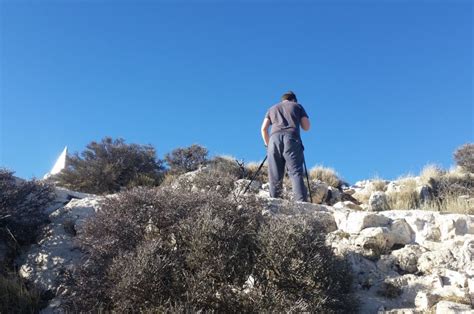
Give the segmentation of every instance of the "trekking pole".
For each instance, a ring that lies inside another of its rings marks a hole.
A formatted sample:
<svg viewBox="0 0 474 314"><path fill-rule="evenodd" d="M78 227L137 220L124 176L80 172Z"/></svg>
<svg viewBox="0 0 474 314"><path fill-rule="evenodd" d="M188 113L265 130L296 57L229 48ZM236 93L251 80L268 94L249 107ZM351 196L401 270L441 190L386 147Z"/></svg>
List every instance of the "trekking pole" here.
<svg viewBox="0 0 474 314"><path fill-rule="evenodd" d="M312 202L312 196L310 184L308 173L307 167L306 164L305 159L303 159L306 175L307 182L310 199L311 204Z"/></svg>
<svg viewBox="0 0 474 314"><path fill-rule="evenodd" d="M263 166L266 160L267 160L267 156L266 155L264 159L258 168L256 172L253 176L250 182L245 189L243 193L244 194L245 194L258 174Z"/></svg>

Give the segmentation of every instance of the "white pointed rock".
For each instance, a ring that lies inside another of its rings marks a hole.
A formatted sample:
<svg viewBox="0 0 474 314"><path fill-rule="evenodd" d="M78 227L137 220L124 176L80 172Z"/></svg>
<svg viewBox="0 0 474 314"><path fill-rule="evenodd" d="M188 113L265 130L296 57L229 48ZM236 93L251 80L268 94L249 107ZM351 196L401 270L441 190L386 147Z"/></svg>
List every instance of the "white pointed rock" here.
<svg viewBox="0 0 474 314"><path fill-rule="evenodd" d="M56 161L53 167L50 172L47 173L43 178L45 179L51 176L52 175L56 174L63 170L66 166L67 150L67 146L66 146Z"/></svg>

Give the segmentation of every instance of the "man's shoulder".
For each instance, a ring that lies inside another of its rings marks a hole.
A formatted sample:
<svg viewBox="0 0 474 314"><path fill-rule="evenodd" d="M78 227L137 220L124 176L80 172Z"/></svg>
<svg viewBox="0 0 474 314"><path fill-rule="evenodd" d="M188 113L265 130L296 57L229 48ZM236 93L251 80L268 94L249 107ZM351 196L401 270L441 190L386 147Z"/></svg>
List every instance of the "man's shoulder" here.
<svg viewBox="0 0 474 314"><path fill-rule="evenodd" d="M272 111L276 110L279 106L281 106L282 103L280 102L281 103L277 103L270 106L268 110L269 112Z"/></svg>

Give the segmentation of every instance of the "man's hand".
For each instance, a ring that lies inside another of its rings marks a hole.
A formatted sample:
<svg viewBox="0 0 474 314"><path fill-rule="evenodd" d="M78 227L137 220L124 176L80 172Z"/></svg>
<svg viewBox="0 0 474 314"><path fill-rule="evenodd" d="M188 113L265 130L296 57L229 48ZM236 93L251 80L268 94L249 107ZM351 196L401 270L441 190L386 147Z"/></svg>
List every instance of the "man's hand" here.
<svg viewBox="0 0 474 314"><path fill-rule="evenodd" d="M269 135L268 130L271 124L270 120L267 118L265 118L262 123L261 129L261 133L264 143L264 144L267 148L269 140Z"/></svg>

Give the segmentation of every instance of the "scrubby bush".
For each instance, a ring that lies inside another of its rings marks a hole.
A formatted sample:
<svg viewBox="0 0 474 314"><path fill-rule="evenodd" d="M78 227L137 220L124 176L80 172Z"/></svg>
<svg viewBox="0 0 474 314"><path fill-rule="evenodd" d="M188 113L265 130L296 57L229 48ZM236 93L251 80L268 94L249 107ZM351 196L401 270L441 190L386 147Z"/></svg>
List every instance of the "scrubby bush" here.
<svg viewBox="0 0 474 314"><path fill-rule="evenodd" d="M105 137L101 142L91 142L81 154L76 153L72 156L68 156L66 164L67 166L61 173L51 178L64 187L83 192L97 194L116 192L125 187L142 186L154 186L159 184L163 177L163 170L162 161L157 159L155 150L151 145L128 144L122 139L113 139L109 137Z"/></svg>
<svg viewBox="0 0 474 314"><path fill-rule="evenodd" d="M27 181L18 179L13 176L14 172L4 169L0 169L0 241L6 244L10 248L8 257L13 258L19 246L30 244L34 241L42 224L47 221L47 217L43 211L47 205L53 198L53 188L49 185L35 180Z"/></svg>
<svg viewBox="0 0 474 314"><path fill-rule="evenodd" d="M333 169L320 166L316 166L311 169L309 175L312 181L313 180L319 180L333 187L338 188L344 183L340 178L336 171Z"/></svg>
<svg viewBox="0 0 474 314"><path fill-rule="evenodd" d="M462 167L465 171L472 173L474 173L474 144L472 143L467 143L456 150L454 154L454 158L457 164Z"/></svg>
<svg viewBox="0 0 474 314"><path fill-rule="evenodd" d="M270 312L279 312L342 313L350 313L358 311L356 305L350 294L350 290L352 279L349 266L346 262L335 257L331 249L324 244L325 239L321 224L312 216L277 216L269 218L262 226L259 236L261 252L257 261L255 272L255 281L260 291L265 291L266 296L261 296L261 309Z"/></svg>
<svg viewBox="0 0 474 314"><path fill-rule="evenodd" d="M165 175L165 179L162 185L176 188L180 188L187 191L213 191L218 193L225 197L229 195L235 188L235 182L244 176L244 172L241 166L241 164L227 157L219 156L209 161L207 165L195 171L182 174L174 174L169 172Z"/></svg>
<svg viewBox="0 0 474 314"><path fill-rule="evenodd" d="M324 245L323 228L312 218L305 216L292 219L265 217L261 215L262 205L256 198L225 198L217 192L197 193L162 186L154 189L142 188L122 192L105 200L96 216L89 219L78 238L87 255L87 260L76 275L69 299L69 310L97 310L169 312L177 311L236 312L310 311L323 312L348 312L355 311L354 303L350 297L351 280L345 263L334 256L329 248Z"/></svg>
<svg viewBox="0 0 474 314"><path fill-rule="evenodd" d="M247 176L247 174L244 163L230 156L214 156L208 163L208 167L209 167L221 173L226 173L235 178L236 179L241 179Z"/></svg>
<svg viewBox="0 0 474 314"><path fill-rule="evenodd" d="M208 151L205 147L195 144L188 147L175 149L170 153L166 154L165 157L166 162L170 168L170 171L175 174L180 174L196 170L201 166L206 164L208 160L207 157Z"/></svg>

